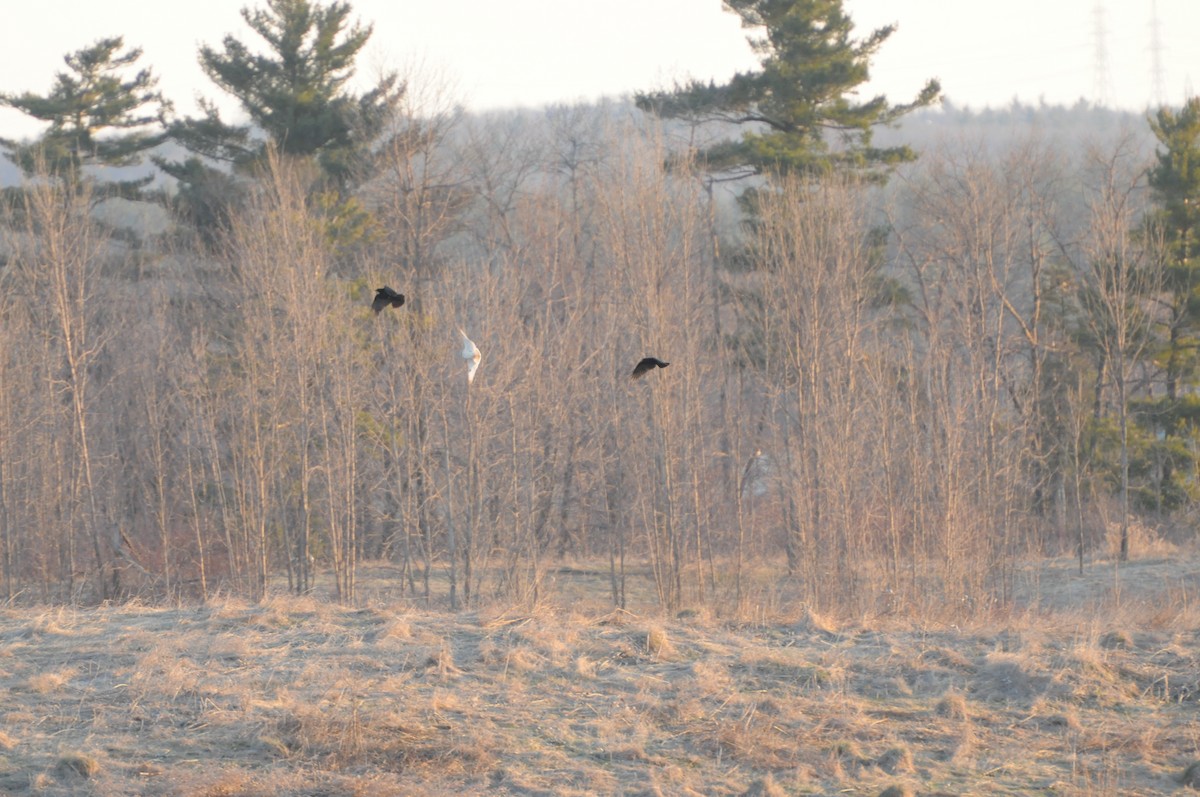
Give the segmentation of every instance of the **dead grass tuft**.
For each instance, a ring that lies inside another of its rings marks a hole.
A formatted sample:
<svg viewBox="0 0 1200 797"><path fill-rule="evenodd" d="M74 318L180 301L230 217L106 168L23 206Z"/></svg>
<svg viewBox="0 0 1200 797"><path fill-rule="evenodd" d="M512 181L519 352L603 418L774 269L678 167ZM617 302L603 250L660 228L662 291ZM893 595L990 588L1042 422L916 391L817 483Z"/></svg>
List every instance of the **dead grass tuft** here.
<svg viewBox="0 0 1200 797"><path fill-rule="evenodd" d="M535 620L524 624L510 634L511 643L515 646L519 643L554 667L568 669L572 667L575 659L579 652L581 625L566 625L556 622L544 622Z"/></svg>
<svg viewBox="0 0 1200 797"><path fill-rule="evenodd" d="M180 791L179 794L191 797L257 797L264 792L252 786L249 774L238 771L221 773L215 780L208 782L202 782L196 786L185 791ZM186 788L191 784L184 784Z"/></svg>
<svg viewBox="0 0 1200 797"><path fill-rule="evenodd" d="M277 735L270 733L265 733L258 737L258 742L270 755L284 759L289 758L292 754L293 750L289 743Z"/></svg>
<svg viewBox="0 0 1200 797"><path fill-rule="evenodd" d="M788 733L784 725L776 721L769 713L759 714L751 707L741 716L728 718L718 724L715 739L720 749L744 766L768 771L792 766L796 763L797 753L794 736Z"/></svg>
<svg viewBox="0 0 1200 797"><path fill-rule="evenodd" d="M1180 552L1178 546L1163 538L1158 530L1140 522L1135 521L1130 523L1128 531L1129 555L1130 560L1169 558L1179 557ZM1114 522L1107 524L1105 539L1108 557L1114 560L1118 559L1120 552L1121 529L1119 523Z"/></svg>
<svg viewBox="0 0 1200 797"><path fill-rule="evenodd" d="M481 660L502 665L502 674L527 675L543 671L546 667L546 661L544 657L528 647L520 644L501 648L496 648L488 655L485 642L481 647ZM596 665L585 654L576 658L574 668L575 673L585 678L595 677Z"/></svg>
<svg viewBox="0 0 1200 797"><path fill-rule="evenodd" d="M99 760L93 756L79 752L69 752L59 755L55 765L55 773L60 776L77 777L87 779L99 774L101 768Z"/></svg>
<svg viewBox="0 0 1200 797"><path fill-rule="evenodd" d="M841 762L851 764L856 768L869 764L871 760L866 754L860 742L852 737L835 741L830 746L829 750L830 754Z"/></svg>
<svg viewBox="0 0 1200 797"><path fill-rule="evenodd" d="M433 671L443 678L461 673L455 663L452 649L448 641L444 641L441 645L437 646L428 656L424 662L425 669Z"/></svg>
<svg viewBox="0 0 1200 797"><path fill-rule="evenodd" d="M647 654L656 659L665 659L674 657L677 652L669 636L664 628L656 625L648 628L644 634L644 648Z"/></svg>
<svg viewBox="0 0 1200 797"><path fill-rule="evenodd" d="M911 773L915 771L913 755L911 750L905 746L896 746L888 749L876 759L875 765L891 776L900 773Z"/></svg>
<svg viewBox="0 0 1200 797"><path fill-rule="evenodd" d="M600 670L600 663L586 655L581 655L576 658L574 665L574 670L575 674L584 679L592 679L596 678Z"/></svg>
<svg viewBox="0 0 1200 797"><path fill-rule="evenodd" d="M206 605L210 612L213 619L241 619L253 610L254 604L236 596L227 595L210 599Z"/></svg>
<svg viewBox="0 0 1200 797"><path fill-rule="evenodd" d="M922 664L933 665L951 670L968 671L973 670L972 662L959 651L949 648L939 646L923 650L918 658Z"/></svg>
<svg viewBox="0 0 1200 797"><path fill-rule="evenodd" d="M681 610L676 614L675 618L680 624L700 628L710 629L716 626L717 620L711 608L703 606L691 607Z"/></svg>
<svg viewBox="0 0 1200 797"><path fill-rule="evenodd" d="M168 694L174 698L184 694L193 694L199 689L202 672L192 659L180 651L177 638L163 637L156 646L138 656L135 665L130 668L129 683L139 697L146 699L160 699Z"/></svg>
<svg viewBox="0 0 1200 797"><path fill-rule="evenodd" d="M1066 695L1077 700L1091 700L1103 704L1119 703L1134 697L1139 690L1137 683L1124 675L1121 669L1109 663L1112 656L1095 647L1080 645L1071 649L1063 659L1063 666L1055 675L1054 680Z"/></svg>
<svg viewBox="0 0 1200 797"><path fill-rule="evenodd" d="M970 717L967 699L960 693L953 691L945 694L936 705L934 711L939 716L957 720L966 720Z"/></svg>
<svg viewBox="0 0 1200 797"><path fill-rule="evenodd" d="M207 652L210 657L222 658L235 662L240 659L253 656L254 651L251 639L245 634L223 633L213 638Z"/></svg>
<svg viewBox="0 0 1200 797"><path fill-rule="evenodd" d="M1200 790L1200 760L1190 764L1176 779L1180 785L1194 789Z"/></svg>
<svg viewBox="0 0 1200 797"><path fill-rule="evenodd" d="M753 782L747 790L741 794L745 797L786 797L787 791L776 782L772 774L768 773L767 775Z"/></svg>
<svg viewBox="0 0 1200 797"><path fill-rule="evenodd" d="M1027 701L1044 692L1049 681L1048 677L1037 672L1034 660L1028 655L1002 652L991 652L985 657L973 681L971 691L980 700L1001 702Z"/></svg>
<svg viewBox="0 0 1200 797"><path fill-rule="evenodd" d="M34 618L28 625L23 634L26 638L39 638L49 636L67 636L71 633L68 629L70 623L66 609L58 609L41 614Z"/></svg>
<svg viewBox="0 0 1200 797"><path fill-rule="evenodd" d="M1077 733L1082 731L1082 724L1079 719L1077 709L1072 705L1059 705L1044 699L1038 699L1032 704L1027 722L1031 723L1041 731L1069 731Z"/></svg>
<svg viewBox="0 0 1200 797"><path fill-rule="evenodd" d="M970 768L976 767L981 745L979 737L972 725L964 724L949 753L946 760L956 766ZM984 752L986 756L986 747L983 747Z"/></svg>
<svg viewBox="0 0 1200 797"><path fill-rule="evenodd" d="M728 666L723 662L714 657L710 659L700 659L691 663L690 668L693 679L693 687L701 694L707 696L727 695L732 691L733 681Z"/></svg>
<svg viewBox="0 0 1200 797"><path fill-rule="evenodd" d="M840 630L838 625L832 617L823 615L806 606L800 619L794 625L795 631L807 633L815 633L825 635L835 635Z"/></svg>
<svg viewBox="0 0 1200 797"><path fill-rule="evenodd" d="M886 788L879 794L879 797L916 797L916 792L911 786L901 784L899 785L893 785Z"/></svg>
<svg viewBox="0 0 1200 797"><path fill-rule="evenodd" d="M955 627L891 616L883 626L835 629L815 615L796 625L797 612L782 601L755 623L612 612L603 620L572 609L444 613L404 605L353 609L286 598L261 606L218 601L196 610L119 606L61 612L8 608L0 617L0 694L0 794L79 793L206 797L508 793L582 795L599 793L858 794L912 794L905 782L941 794L979 793L981 788L1012 793L1165 795L1200 788L1200 761L1184 771L1180 754L1194 755L1200 610L1175 608L1169 631L1148 626L1153 597L1142 591L1161 570L1143 559L1120 568L1099 564L1087 578L1045 579L1045 589L1072 589L1061 613L1046 610ZM1170 562L1179 606L1197 604L1191 575ZM64 750L92 754L84 776L59 760ZM1105 643L1109 629L1129 629L1132 645Z"/></svg>
<svg viewBox="0 0 1200 797"><path fill-rule="evenodd" d="M410 640L413 635L412 627L408 620L402 617L391 620L385 624L383 628L377 635L377 640L386 640L400 642L404 642Z"/></svg>
<svg viewBox="0 0 1200 797"><path fill-rule="evenodd" d="M249 628L261 631L270 631L282 629L291 629L303 626L311 627L313 620L326 612L326 607L307 596L274 595L254 606L244 619Z"/></svg>
<svg viewBox="0 0 1200 797"><path fill-rule="evenodd" d="M58 670L38 673L28 678L27 685L29 690L37 694L46 695L60 691L75 675L75 669L70 667Z"/></svg>
<svg viewBox="0 0 1200 797"><path fill-rule="evenodd" d="M1128 632L1121 630L1114 630L1106 633L1100 638L1099 642L1100 646L1106 649L1114 649L1127 650L1135 647L1133 638Z"/></svg>
<svg viewBox="0 0 1200 797"><path fill-rule="evenodd" d="M846 674L837 668L824 666L810 661L811 652L797 647L770 647L754 646L743 649L738 658L739 669L750 678L764 684L780 680L787 680L802 686L811 688L834 687L843 681Z"/></svg>

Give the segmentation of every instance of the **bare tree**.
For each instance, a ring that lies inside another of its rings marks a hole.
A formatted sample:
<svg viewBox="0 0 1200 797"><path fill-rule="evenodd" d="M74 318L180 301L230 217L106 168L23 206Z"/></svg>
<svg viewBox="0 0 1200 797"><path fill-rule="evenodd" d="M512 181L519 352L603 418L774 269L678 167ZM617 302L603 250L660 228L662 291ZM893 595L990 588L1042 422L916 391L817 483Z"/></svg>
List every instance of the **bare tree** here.
<svg viewBox="0 0 1200 797"><path fill-rule="evenodd" d="M109 513L103 457L92 425L99 412L94 375L113 329L102 322L106 302L101 271L106 252L106 238L90 218L91 198L85 184L78 192L68 191L49 179L26 184L23 196L24 233L28 244L17 261L33 321L45 336L45 355L53 358L48 375L52 407L68 407L68 414L58 419L69 436L70 450L59 452L62 481L68 491L62 519L71 538L67 546L69 560L73 560L74 542L70 528L78 517L94 558L97 591L103 599L121 594L120 568L134 562L127 552L117 522Z"/></svg>
<svg viewBox="0 0 1200 797"><path fill-rule="evenodd" d="M1130 498L1129 410L1131 377L1150 341L1154 318L1150 301L1161 285L1163 259L1159 242L1150 237L1134 237L1134 231L1143 211L1144 169L1127 142L1110 152L1092 149L1087 156L1097 180L1089 192L1090 225L1081 248L1082 261L1076 268L1083 287L1081 295L1085 319L1104 358L1105 370L1116 391L1114 406L1119 432L1119 560L1126 561L1129 555Z"/></svg>
<svg viewBox="0 0 1200 797"><path fill-rule="evenodd" d="M709 513L705 511L700 483L707 461L709 434L700 418L708 414L702 385L709 374L702 352L706 342L707 272L700 268L704 251L704 205L695 181L674 178L661 167L666 158L662 139L653 133L640 137L643 147L627 149L616 161L610 176L598 188L598 263L609 286L609 312L615 313L606 339L615 356L616 401L608 404L615 429L614 477L630 476L639 487L630 506L614 508L614 517L626 517L641 525L659 599L667 610L676 610L686 598L701 600L706 591L702 565ZM671 362L671 367L631 383L629 373L641 358L654 353ZM610 503L621 499L619 489L609 489ZM685 576L695 577L685 595Z"/></svg>
<svg viewBox="0 0 1200 797"><path fill-rule="evenodd" d="M788 522L784 542L789 571L801 577L812 600L828 600L833 594L821 594L834 583L851 602L864 573L854 565L854 553L870 550L867 519L872 511L869 489L876 475L869 442L877 428L868 414L863 368L872 351L874 280L881 262L879 251L873 251L863 188L837 179L820 182L783 178L759 195L759 225L752 254L762 278L762 304L757 320L766 346L767 389L777 436L766 450L779 467Z"/></svg>

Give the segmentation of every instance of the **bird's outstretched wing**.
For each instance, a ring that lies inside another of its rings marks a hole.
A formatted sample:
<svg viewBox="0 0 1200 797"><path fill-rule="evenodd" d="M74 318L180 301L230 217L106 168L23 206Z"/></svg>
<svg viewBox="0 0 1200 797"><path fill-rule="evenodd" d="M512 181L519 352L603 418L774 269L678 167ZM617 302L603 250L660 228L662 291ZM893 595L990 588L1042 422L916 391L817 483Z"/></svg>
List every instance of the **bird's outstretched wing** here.
<svg viewBox="0 0 1200 797"><path fill-rule="evenodd" d="M463 330L459 327L459 331L464 343L461 355L467 362L467 372L468 384L471 384L481 358L481 353L477 346L472 342Z"/></svg>
<svg viewBox="0 0 1200 797"><path fill-rule="evenodd" d="M636 379L640 378L648 372L656 368L665 368L671 363L662 361L655 357L645 357L636 365L630 377Z"/></svg>
<svg viewBox="0 0 1200 797"><path fill-rule="evenodd" d="M376 294L372 304L373 311L377 314L390 305L397 308L401 307L405 302L405 295L396 291L387 286L376 289Z"/></svg>

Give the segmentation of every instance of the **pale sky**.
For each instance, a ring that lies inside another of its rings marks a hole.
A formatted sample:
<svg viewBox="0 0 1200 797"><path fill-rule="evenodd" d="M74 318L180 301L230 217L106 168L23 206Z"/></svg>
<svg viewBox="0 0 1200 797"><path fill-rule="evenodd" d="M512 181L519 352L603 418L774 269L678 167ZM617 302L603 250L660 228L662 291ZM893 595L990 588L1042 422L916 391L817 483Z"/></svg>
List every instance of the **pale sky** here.
<svg viewBox="0 0 1200 797"><path fill-rule="evenodd" d="M357 18L376 27L358 69L364 81L382 68L412 74L412 83L424 93L437 90L449 103L479 109L566 103L662 87L689 77L720 80L757 64L735 15L723 11L717 0L382 0L350 0ZM892 102L909 101L929 77L940 77L946 97L956 104L976 108L1005 106L1015 98L1027 103L1072 104L1081 98L1135 111L1163 102L1177 105L1193 93L1200 78L1200 53L1194 39L1200 28L1200 0L844 0L860 37L882 24L897 23L898 29L873 60L872 81L863 94L886 93ZM119 35L145 51L140 65L152 67L179 113L196 114L195 94L215 99L227 114L237 108L202 73L195 59L199 44L217 45L228 32L249 44L257 40L237 12L259 0L210 0L187 2L152 0L5 0L0 28L0 91L46 93L63 64L62 56L106 36ZM39 127L17 111L0 108L0 137L35 135ZM1156 81L1151 8L1157 6L1160 78ZM1099 49L1104 51L1107 71L1097 69Z"/></svg>

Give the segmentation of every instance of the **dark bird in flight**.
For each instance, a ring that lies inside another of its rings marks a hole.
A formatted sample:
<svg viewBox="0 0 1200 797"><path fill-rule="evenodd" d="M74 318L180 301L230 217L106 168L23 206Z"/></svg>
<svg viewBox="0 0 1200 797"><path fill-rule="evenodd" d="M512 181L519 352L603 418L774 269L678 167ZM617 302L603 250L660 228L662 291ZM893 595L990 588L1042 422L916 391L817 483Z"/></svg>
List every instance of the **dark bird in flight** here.
<svg viewBox="0 0 1200 797"><path fill-rule="evenodd" d="M654 357L645 357L637 364L632 373L631 378L637 379L655 368L666 368L670 363L662 361Z"/></svg>
<svg viewBox="0 0 1200 797"><path fill-rule="evenodd" d="M376 295L371 306L376 315L389 305L396 308L401 307L405 302L405 295L385 286L376 289Z"/></svg>

